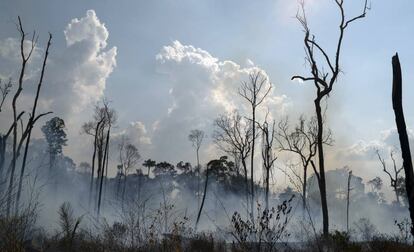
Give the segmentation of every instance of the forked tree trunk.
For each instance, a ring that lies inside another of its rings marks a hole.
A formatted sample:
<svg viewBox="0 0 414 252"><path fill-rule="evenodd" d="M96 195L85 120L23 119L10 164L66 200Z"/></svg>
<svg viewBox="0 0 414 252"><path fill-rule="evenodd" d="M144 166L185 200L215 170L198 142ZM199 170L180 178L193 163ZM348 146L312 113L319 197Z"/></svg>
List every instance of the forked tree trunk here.
<svg viewBox="0 0 414 252"><path fill-rule="evenodd" d="M392 59L393 75L393 79L392 100L395 117L396 124L399 136L401 150L403 161L403 165L405 173L405 177L406 189L408 199L410 216L412 225L411 226L411 233L414 237L414 229L413 225L414 221L414 175L412 162L409 143L403 111L402 100L402 79L401 68L399 58L397 53Z"/></svg>

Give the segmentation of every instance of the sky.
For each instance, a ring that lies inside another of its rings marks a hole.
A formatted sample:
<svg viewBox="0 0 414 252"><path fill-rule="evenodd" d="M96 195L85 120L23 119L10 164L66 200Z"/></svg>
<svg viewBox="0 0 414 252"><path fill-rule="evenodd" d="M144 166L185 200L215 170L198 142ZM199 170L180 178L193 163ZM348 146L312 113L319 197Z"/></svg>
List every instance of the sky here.
<svg viewBox="0 0 414 252"><path fill-rule="evenodd" d="M209 137L202 149L201 161L205 162L219 154L211 139L214 118L235 108L246 112L246 106L237 95L237 88L253 68L265 71L273 86L272 93L264 106L277 119L287 115L294 121L300 114L312 116L315 91L311 84L292 82L290 76L310 73L304 62L303 31L295 17L299 3L294 0L268 0L258 1L236 0L221 1L179 0L136 1L82 0L67 1L63 0L45 1L2 0L0 4L0 77L16 79L19 61L16 49L18 36L15 24L19 14L27 32L37 31L39 41L29 69L21 106L28 106L39 70L48 32L54 34L40 107L42 111L52 111L66 122L69 141L64 151L78 163L90 160L91 139L80 133L81 125L91 117L93 105L105 96L118 113L118 121L113 138L128 135L139 148L143 157L175 163L181 160L195 161L195 154L187 135L191 129L198 128L206 131ZM328 169L335 169L347 166L367 181L382 172L371 149L379 148L386 154L390 148L398 147L391 101L391 57L398 51L403 69L404 92L403 96L407 124L410 129L414 123L414 77L414 66L412 45L414 17L411 12L414 3L408 0L390 1L372 1L366 18L351 25L345 35L341 66L342 72L328 101L327 124L332 130L336 142L328 150ZM339 13L333 0L305 0L309 24L318 41L332 54L338 33ZM359 15L363 7L363 0L344 0L347 17ZM5 110L0 123L3 130L8 114ZM37 128L36 138L42 136Z"/></svg>

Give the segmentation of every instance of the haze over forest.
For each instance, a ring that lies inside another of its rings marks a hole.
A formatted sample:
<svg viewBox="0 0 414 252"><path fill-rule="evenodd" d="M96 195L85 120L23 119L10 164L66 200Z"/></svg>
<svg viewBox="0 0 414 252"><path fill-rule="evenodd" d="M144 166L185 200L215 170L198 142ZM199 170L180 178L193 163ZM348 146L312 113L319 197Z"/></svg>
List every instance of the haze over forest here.
<svg viewBox="0 0 414 252"><path fill-rule="evenodd" d="M414 4L408 0L395 2L335 0L195 1L186 0L138 1L5 1L0 2L0 251L355 251L392 251L413 250L414 180L410 150L414 145L414 89L411 84L414 80L414 53L410 41L413 36L411 8Z"/></svg>

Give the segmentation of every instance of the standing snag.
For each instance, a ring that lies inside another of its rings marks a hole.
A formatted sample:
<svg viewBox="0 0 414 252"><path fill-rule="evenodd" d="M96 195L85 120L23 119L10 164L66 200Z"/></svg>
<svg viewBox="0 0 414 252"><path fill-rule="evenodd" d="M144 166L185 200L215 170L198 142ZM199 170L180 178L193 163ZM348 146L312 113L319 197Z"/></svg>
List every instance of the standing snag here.
<svg viewBox="0 0 414 252"><path fill-rule="evenodd" d="M306 77L298 75L292 77L292 80L300 80L305 82L309 81L313 83L316 89L316 97L314 102L317 120L317 127L318 131L317 138L317 143L319 170L318 182L321 200L321 204L323 220L323 234L326 239L329 233L329 220L326 190L325 165L323 144L324 126L324 118L321 104L330 94L333 89L334 84L337 82L340 71L340 58L345 32L349 25L354 22L365 17L368 9L368 0L365 0L362 14L346 20L344 6L344 0L334 0L340 12L339 35L336 42L335 58L330 57L327 51L320 44L310 30L305 12L303 0L301 2L301 14L299 11L296 17L302 26L305 34L304 41L306 57L305 58L311 70L311 77ZM325 72L323 65L325 65L329 71ZM323 59L319 62L319 56Z"/></svg>
<svg viewBox="0 0 414 252"><path fill-rule="evenodd" d="M263 102L271 90L272 86L267 77L262 71L255 71L249 74L249 81L243 81L241 86L239 89L239 95L247 101L251 109L251 118L249 118L251 124L252 138L251 144L250 167L250 197L250 207L252 221L254 217L254 204L255 200L254 191L254 160L255 150L256 128L256 115L257 109Z"/></svg>
<svg viewBox="0 0 414 252"><path fill-rule="evenodd" d="M196 129L195 130L191 130L191 131L188 137L189 140L192 144L196 151L196 156L197 166L195 170L196 170L197 174L197 197L198 207L200 207L200 178L200 172L201 170L199 156L199 151L203 141L206 136L205 135L204 131Z"/></svg>
<svg viewBox="0 0 414 252"><path fill-rule="evenodd" d="M392 59L393 75L392 101L396 124L399 136L400 143L404 169L405 175L405 183L409 207L409 211L411 220L411 233L414 237L414 174L408 137L404 115L402 103L402 80L401 67L398 55L397 53Z"/></svg>

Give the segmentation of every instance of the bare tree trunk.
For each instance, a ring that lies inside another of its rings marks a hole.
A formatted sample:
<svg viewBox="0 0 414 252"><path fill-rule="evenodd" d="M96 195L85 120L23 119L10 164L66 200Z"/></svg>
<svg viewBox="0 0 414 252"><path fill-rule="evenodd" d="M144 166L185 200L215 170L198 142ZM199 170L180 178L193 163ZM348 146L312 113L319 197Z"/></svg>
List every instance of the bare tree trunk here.
<svg viewBox="0 0 414 252"><path fill-rule="evenodd" d="M105 172L104 185L104 189L103 198L105 199L107 191L107 185L108 171L109 155L109 143L110 139L108 137L105 151L105 155L106 157L104 163L105 161ZM110 127L109 130L110 132ZM108 133L109 135L109 132Z"/></svg>
<svg viewBox="0 0 414 252"><path fill-rule="evenodd" d="M43 62L40 78L38 83L37 88L35 99L33 105L32 112L29 119L28 124L28 135L26 139L25 149L24 152L19 181L17 194L15 208L15 212L17 216L18 211L19 203L21 195L22 186L22 182L24 178L24 174L25 170L28 151L31 137L32 130L35 122L34 120L36 116L36 110L41 89L43 81L45 71L48 57L50 45L51 45L52 36L49 32L49 36Z"/></svg>
<svg viewBox="0 0 414 252"><path fill-rule="evenodd" d="M306 210L306 202L307 204L306 200L307 184L307 167L304 167L303 186L302 184L302 200L303 210Z"/></svg>
<svg viewBox="0 0 414 252"><path fill-rule="evenodd" d="M350 184L352 175L352 171L350 171L348 176L347 191L347 202L346 219L346 225L347 233L349 233L349 213L350 197L350 189L351 191Z"/></svg>
<svg viewBox="0 0 414 252"><path fill-rule="evenodd" d="M253 123L252 130L252 137L253 135L252 141L250 167L251 165L251 204L250 208L251 214L250 212L251 216L252 223L254 223L254 162L255 146L256 132L255 134L256 126L256 104L256 100L254 102L254 106L252 106L252 125ZM254 99L256 99L257 98L255 96Z"/></svg>
<svg viewBox="0 0 414 252"><path fill-rule="evenodd" d="M198 208L200 208L200 182L201 184L200 179L201 179L200 176L200 169L201 171L199 160L199 148L196 149L197 167L197 198Z"/></svg>
<svg viewBox="0 0 414 252"><path fill-rule="evenodd" d="M398 191L398 187L397 183L394 187L394 190L396 198L396 202L399 207L400 205L400 200Z"/></svg>
<svg viewBox="0 0 414 252"><path fill-rule="evenodd" d="M201 215L204 205L207 191L208 180L209 176L209 167L207 164L206 173L206 177L204 187L204 191L200 207L198 213L196 222L195 227L195 231L197 231L197 228Z"/></svg>
<svg viewBox="0 0 414 252"><path fill-rule="evenodd" d="M90 183L89 196L89 200L88 204L90 209L90 204L92 200L93 188L93 181L94 177L95 163L97 148L97 134L100 124L100 122L98 122L96 128L95 127L94 145L93 153L92 158L92 163L91 178Z"/></svg>
<svg viewBox="0 0 414 252"><path fill-rule="evenodd" d="M16 166L17 156L17 139L18 135L17 128L17 101L23 89L23 79L25 72L27 62L30 56L33 49L31 51L28 57L25 56L24 49L25 33L23 29L20 17L18 17L19 23L19 27L21 36L20 45L20 52L22 60L21 69L19 76L18 84L18 88L14 96L12 101L13 117L14 121L13 134L13 148L11 166L11 170L8 189L7 194L7 201L6 216L9 216L10 210L14 179L14 175ZM32 40L32 49L34 45Z"/></svg>
<svg viewBox="0 0 414 252"><path fill-rule="evenodd" d="M104 165L101 168L101 174L99 190L98 203L98 208L97 213L99 217L100 214L101 204L102 198L102 194L103 182L105 175L104 177L104 172L106 160L106 157L109 143L110 131L110 127L107 132L105 148L103 160L100 162ZM126 174L125 175L126 177Z"/></svg>
<svg viewBox="0 0 414 252"><path fill-rule="evenodd" d="M265 204L265 209L268 210L269 208L269 180L270 172L270 168L266 168L266 176L265 180L266 185L265 192L265 197L266 203L265 201L266 206Z"/></svg>
<svg viewBox="0 0 414 252"><path fill-rule="evenodd" d="M242 164L244 172L245 182L245 186L246 202L246 209L247 219L250 216L249 211L249 192L248 175L246 162L244 158L242 158Z"/></svg>
<svg viewBox="0 0 414 252"><path fill-rule="evenodd" d="M393 82L392 97L393 107L397 129L398 130L401 149L405 174L406 190L408 199L410 216L412 225L411 226L411 233L414 237L414 225L413 227L414 219L414 174L409 143L403 110L402 101L402 79L401 68L399 58L397 53L392 59L393 73Z"/></svg>
<svg viewBox="0 0 414 252"><path fill-rule="evenodd" d="M7 136L5 135L0 135L0 184L2 180L3 167L4 167L5 160L6 144L7 140Z"/></svg>
<svg viewBox="0 0 414 252"><path fill-rule="evenodd" d="M321 103L320 96L315 100L315 104L317 119L318 128L317 143L318 152L319 170L319 176L318 183L320 191L321 203L323 222L323 234L326 239L329 234L329 219L327 202L326 189L325 170L323 144L323 118L320 101Z"/></svg>
<svg viewBox="0 0 414 252"><path fill-rule="evenodd" d="M122 193L121 200L122 208L122 210L124 206L125 194L126 191L127 177L125 173L124 178Z"/></svg>

